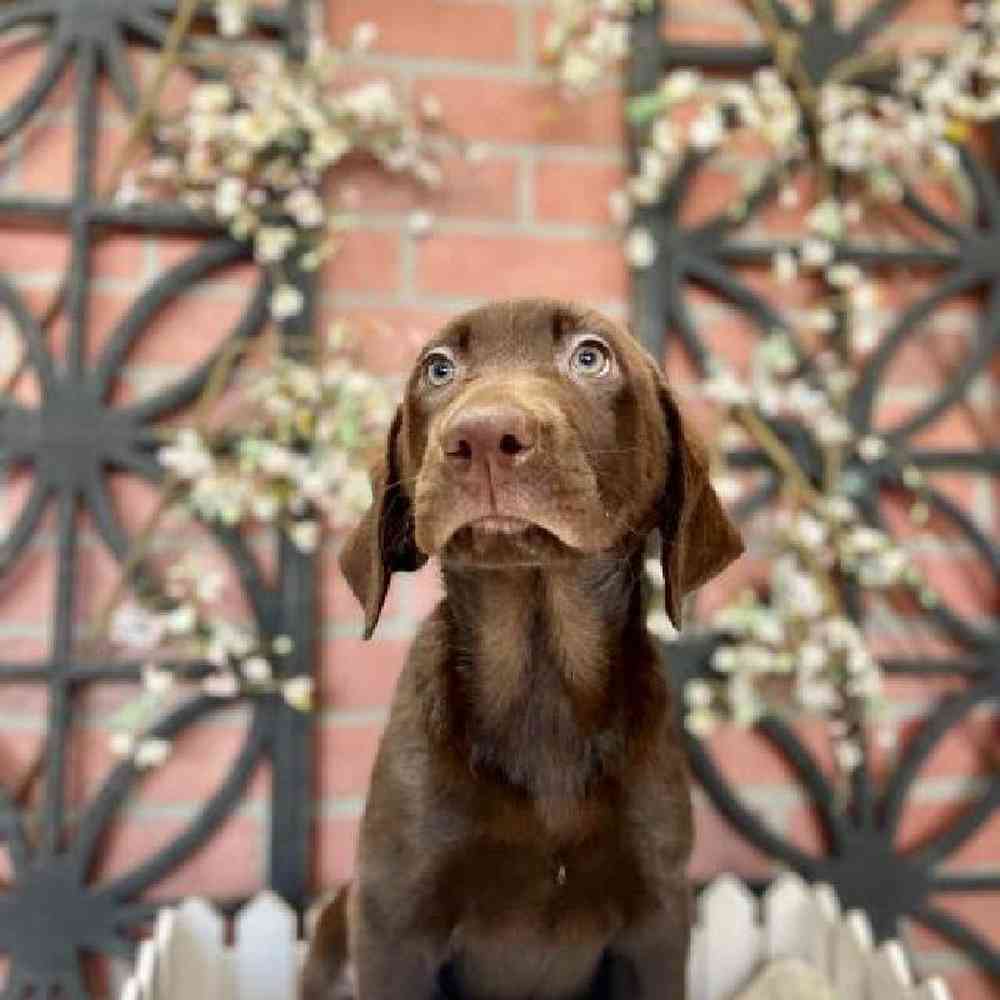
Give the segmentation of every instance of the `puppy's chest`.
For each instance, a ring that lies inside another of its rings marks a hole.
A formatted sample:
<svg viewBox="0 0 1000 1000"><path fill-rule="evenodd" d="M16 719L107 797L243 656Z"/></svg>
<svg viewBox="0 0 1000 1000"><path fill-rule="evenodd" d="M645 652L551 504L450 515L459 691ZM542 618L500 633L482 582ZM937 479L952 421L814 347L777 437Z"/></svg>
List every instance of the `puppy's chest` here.
<svg viewBox="0 0 1000 1000"><path fill-rule="evenodd" d="M502 933L510 927L527 928L554 943L568 944L581 939L606 939L653 904L640 856L607 809L568 804L565 813L576 809L578 829L587 829L586 835L568 839L550 831L532 808L491 810L472 837L447 855L437 874L437 890L451 901L451 911L466 934Z"/></svg>

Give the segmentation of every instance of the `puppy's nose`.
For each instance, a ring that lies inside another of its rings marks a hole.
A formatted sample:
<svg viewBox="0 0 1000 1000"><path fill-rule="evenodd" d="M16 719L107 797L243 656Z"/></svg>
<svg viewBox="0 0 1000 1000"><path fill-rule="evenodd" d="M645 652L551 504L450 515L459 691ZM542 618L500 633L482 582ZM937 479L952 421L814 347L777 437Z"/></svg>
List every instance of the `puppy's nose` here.
<svg viewBox="0 0 1000 1000"><path fill-rule="evenodd" d="M535 447L536 439L532 420L526 412L516 407L495 405L470 409L457 413L442 438L442 447L448 459L457 466L484 461L492 464L513 465L525 459Z"/></svg>

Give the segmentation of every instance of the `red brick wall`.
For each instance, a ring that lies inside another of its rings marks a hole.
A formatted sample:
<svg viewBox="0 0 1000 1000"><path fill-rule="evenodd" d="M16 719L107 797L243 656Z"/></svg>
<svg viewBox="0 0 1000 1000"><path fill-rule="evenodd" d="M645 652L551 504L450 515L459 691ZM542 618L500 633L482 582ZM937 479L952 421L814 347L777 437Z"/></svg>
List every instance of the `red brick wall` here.
<svg viewBox="0 0 1000 1000"><path fill-rule="evenodd" d="M540 293L578 298L626 318L626 274L617 238L608 220L607 194L620 183L623 158L618 96L611 91L570 107L560 103L544 80L537 58L543 14L541 0L328 0L333 39L344 40L358 19L376 19L383 33L362 65L389 74L414 93L433 93L443 102L446 120L462 138L486 144L480 166L449 162L447 190L429 200L437 223L422 240L406 230L407 212L426 201L368 174L343 179L361 191L369 210L326 276L321 300L325 317L345 313L365 319L367 360L389 377L404 371L423 338L452 313L494 296ZM370 764L393 685L416 624L437 598L434 570L397 578L376 641L360 643L360 613L330 558L323 576L322 670L317 757L315 883L321 889L349 876ZM239 746L244 716L234 711L183 737L165 768L144 782L109 841L102 874L124 871L175 834L220 781ZM116 398L134 398L170 381L209 352L247 299L248 275L236 269L204 285L164 314L133 356ZM261 775L249 799L212 843L157 889L163 896L195 891L230 896L261 885L267 822L266 775ZM984 748L997 743L996 719L979 718L949 739L920 776L902 835L908 842L937 827L977 791L976 778L992 767ZM716 740L724 767L748 801L776 827L807 846L817 838L805 801L783 764L752 737L728 731ZM32 127L0 156L0 193L64 193L70 176L72 78L67 78ZM52 523L47 521L19 566L0 581L0 657L22 659L43 654L52 599ZM188 241L123 236L107 243L99 258L92 313L93 354L140 289L193 248ZM39 312L57 287L67 250L60 236L11 229L0 234L0 269ZM43 736L44 703L36 688L0 686L0 781L16 783ZM88 698L75 729L71 760L72 800L84 802L110 765L105 740L107 714L128 692L104 690ZM771 871L767 861L738 840L696 791L699 832L693 872L700 876L724 869L755 875ZM975 616L997 611L988 584L967 571L968 550L923 530L917 540L940 585ZM671 31L677 38L743 40L751 37L750 20L736 1L710 5L689 0L672 5ZM932 45L948 37L956 6L945 0L913 2L897 37L909 45ZM94 612L115 583L114 567L85 523L81 621ZM696 313L709 341L736 355L746 338L740 321L708 295L696 296ZM0 107L19 91L40 63L31 45L4 43L0 45ZM963 353L977 301L963 298L940 312L928 337L947 351ZM930 968L948 972L961 998L988 997L990 988L938 942L919 938ZM895 370L888 405L905 408L925 393L931 370L926 354L914 351ZM998 497L986 482L953 478L942 482L989 531L997 529ZM1000 820L995 820L955 862L968 869L1000 867ZM911 727L945 683L897 683L898 713ZM708 175L689 211L697 215L732 187L732 166L722 163ZM1000 897L973 904L954 903L994 942L1000 934ZM117 500L130 527L154 504L149 490L123 482ZM960 411L934 427L945 444L978 440L972 416ZM995 390L984 380L975 392L974 417L996 424ZM110 151L123 135L124 118L111 97L101 147ZM894 620L876 636L881 646L891 649L911 623ZM8 487L2 503L8 517L23 497L24 482ZM915 293L910 287L888 289L885 308L896 308ZM674 381L690 396L684 364L671 362ZM191 535L175 534L170 544L191 545ZM17 390L28 399L33 391L29 380Z"/></svg>

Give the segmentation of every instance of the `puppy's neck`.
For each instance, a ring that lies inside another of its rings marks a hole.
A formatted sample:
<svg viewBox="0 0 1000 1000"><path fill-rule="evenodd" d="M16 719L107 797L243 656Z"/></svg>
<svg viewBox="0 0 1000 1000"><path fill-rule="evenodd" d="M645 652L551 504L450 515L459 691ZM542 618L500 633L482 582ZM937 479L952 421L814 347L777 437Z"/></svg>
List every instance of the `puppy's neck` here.
<svg viewBox="0 0 1000 1000"><path fill-rule="evenodd" d="M586 795L589 784L616 767L623 753L624 678L614 668L626 648L642 641L639 557L601 556L558 567L525 567L494 569L443 567L452 636L456 679L464 708L461 713L465 744L474 767L492 771L553 809L558 802L571 809Z"/></svg>

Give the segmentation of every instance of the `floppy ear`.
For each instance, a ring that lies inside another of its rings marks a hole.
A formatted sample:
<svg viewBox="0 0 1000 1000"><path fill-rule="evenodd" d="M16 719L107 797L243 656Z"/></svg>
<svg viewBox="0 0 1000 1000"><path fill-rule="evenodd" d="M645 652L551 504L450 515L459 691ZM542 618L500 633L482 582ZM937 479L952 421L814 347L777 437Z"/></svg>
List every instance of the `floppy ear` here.
<svg viewBox="0 0 1000 1000"><path fill-rule="evenodd" d="M351 533L340 553L339 565L352 591L364 609L365 617L364 638L369 639L375 629L388 591L391 574L395 571L412 571L420 568L428 557L418 550L414 537L415 527L411 503L400 482L397 452L397 440L402 420L401 408L396 414L387 437L385 456L371 471L373 498L371 506Z"/></svg>
<svg viewBox="0 0 1000 1000"><path fill-rule="evenodd" d="M690 434L669 391L661 385L659 393L668 434L670 449L664 495L661 499L660 524L666 612L677 629L681 628L681 607L684 596L714 577L744 552L744 545L740 533L726 512L709 479L708 461L702 444Z"/></svg>

